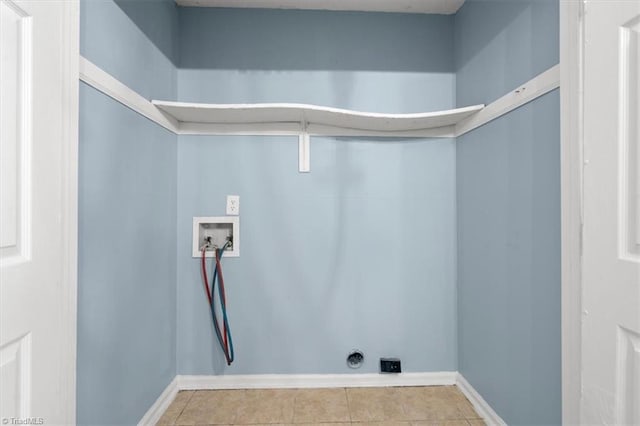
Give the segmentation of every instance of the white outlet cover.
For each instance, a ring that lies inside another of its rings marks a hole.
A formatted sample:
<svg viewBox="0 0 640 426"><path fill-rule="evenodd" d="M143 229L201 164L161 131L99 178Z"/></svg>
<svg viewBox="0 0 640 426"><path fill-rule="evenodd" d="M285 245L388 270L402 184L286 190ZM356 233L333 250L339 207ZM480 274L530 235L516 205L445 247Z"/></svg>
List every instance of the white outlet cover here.
<svg viewBox="0 0 640 426"><path fill-rule="evenodd" d="M240 198L239 195L227 195L226 208L226 214L229 215L239 215L240 202Z"/></svg>

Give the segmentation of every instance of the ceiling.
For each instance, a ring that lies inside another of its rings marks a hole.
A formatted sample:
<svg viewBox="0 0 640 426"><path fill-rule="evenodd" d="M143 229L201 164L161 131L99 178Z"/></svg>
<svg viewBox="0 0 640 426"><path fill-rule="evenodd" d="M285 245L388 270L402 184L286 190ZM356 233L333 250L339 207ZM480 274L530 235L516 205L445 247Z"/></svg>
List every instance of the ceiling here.
<svg viewBox="0 0 640 426"><path fill-rule="evenodd" d="M465 0L176 0L177 4L181 6L206 7L249 8L290 9L331 10L348 11L398 12L407 13L453 14L461 7Z"/></svg>

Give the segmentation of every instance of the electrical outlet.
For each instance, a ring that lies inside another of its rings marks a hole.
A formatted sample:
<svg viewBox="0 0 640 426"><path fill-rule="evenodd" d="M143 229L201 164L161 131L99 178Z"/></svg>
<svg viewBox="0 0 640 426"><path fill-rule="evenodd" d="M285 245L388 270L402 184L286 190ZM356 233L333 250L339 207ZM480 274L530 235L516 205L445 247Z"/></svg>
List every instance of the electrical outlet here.
<svg viewBox="0 0 640 426"><path fill-rule="evenodd" d="M239 215L240 201L240 200L238 195L227 195L226 210L226 214L229 215Z"/></svg>
<svg viewBox="0 0 640 426"><path fill-rule="evenodd" d="M401 373L401 363L400 359L396 358L380 358L380 373Z"/></svg>

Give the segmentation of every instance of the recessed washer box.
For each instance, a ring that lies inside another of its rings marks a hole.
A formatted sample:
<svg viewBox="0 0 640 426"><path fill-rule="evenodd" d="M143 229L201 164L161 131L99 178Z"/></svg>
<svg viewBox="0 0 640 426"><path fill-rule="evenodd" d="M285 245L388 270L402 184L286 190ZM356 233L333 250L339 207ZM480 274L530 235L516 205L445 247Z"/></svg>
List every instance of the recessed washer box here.
<svg viewBox="0 0 640 426"><path fill-rule="evenodd" d="M225 250L224 257L239 257L239 216L222 216L218 217L193 217L193 238L192 255L199 258L202 256L201 249L206 242L206 237L211 237L212 243L219 248L223 246L229 237L232 239L232 247ZM215 257L213 247L209 247L206 252L206 257Z"/></svg>

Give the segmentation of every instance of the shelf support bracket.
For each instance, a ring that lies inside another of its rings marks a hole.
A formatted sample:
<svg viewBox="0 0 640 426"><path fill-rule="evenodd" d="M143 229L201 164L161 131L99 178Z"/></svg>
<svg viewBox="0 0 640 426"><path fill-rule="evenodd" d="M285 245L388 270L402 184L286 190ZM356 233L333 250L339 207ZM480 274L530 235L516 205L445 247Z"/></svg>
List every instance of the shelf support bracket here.
<svg viewBox="0 0 640 426"><path fill-rule="evenodd" d="M306 173L310 172L310 138L307 129L307 124L305 120L302 124L302 129L299 135L298 147L299 151L299 173Z"/></svg>

